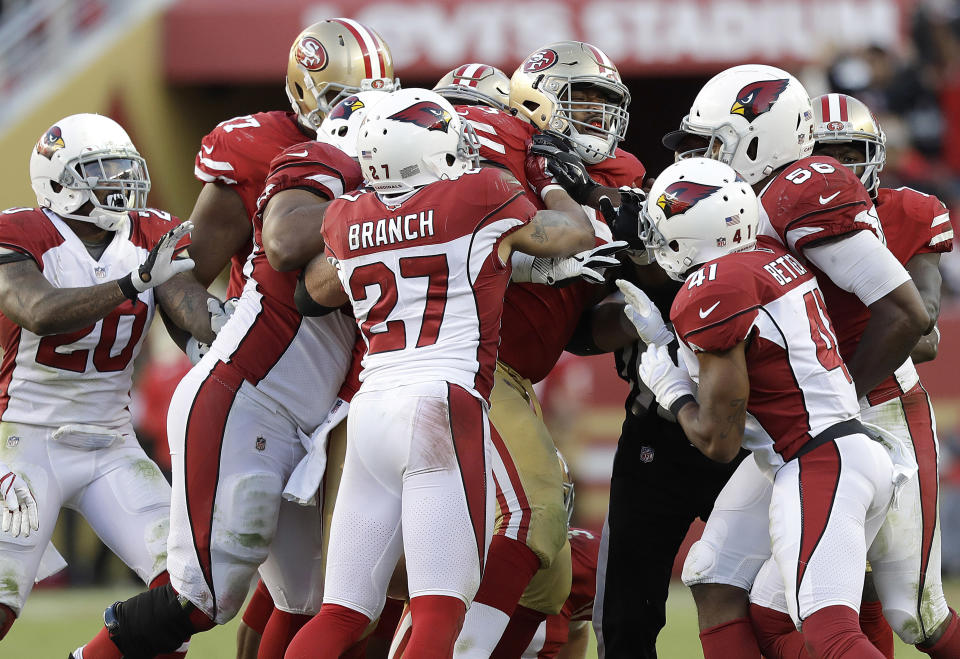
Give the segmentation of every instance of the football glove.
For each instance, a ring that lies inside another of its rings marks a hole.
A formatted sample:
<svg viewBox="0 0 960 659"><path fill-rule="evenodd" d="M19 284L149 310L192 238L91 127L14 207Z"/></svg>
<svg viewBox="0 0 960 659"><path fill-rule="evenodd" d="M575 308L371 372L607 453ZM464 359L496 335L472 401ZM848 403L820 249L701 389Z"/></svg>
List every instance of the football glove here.
<svg viewBox="0 0 960 659"><path fill-rule="evenodd" d="M642 228L642 211L646 198L646 194L642 189L623 186L619 188L620 198L620 206L614 207L612 201L606 196L601 197L599 201L599 209L611 231L615 240L626 241L632 250L639 250L647 248L641 238Z"/></svg>
<svg viewBox="0 0 960 659"><path fill-rule="evenodd" d="M547 133L533 135L528 155L544 157L546 169L552 175L555 182L565 189L573 200L582 205L588 205L595 191L601 186L592 179L587 171L587 167L577 155L571 152L563 139L555 135Z"/></svg>
<svg viewBox="0 0 960 659"><path fill-rule="evenodd" d="M21 535L28 537L31 531L39 531L38 509L35 499L26 483L4 463L0 461L0 501L2 501L2 521L0 527L4 533L9 533L16 538Z"/></svg>
<svg viewBox="0 0 960 659"><path fill-rule="evenodd" d="M230 298L222 303L216 298L212 297L207 299L207 305L210 316L211 329L215 334L219 334L219 332L233 314L240 298ZM209 352L210 345L202 342L191 336L187 341L186 354L191 363L195 365Z"/></svg>
<svg viewBox="0 0 960 659"><path fill-rule="evenodd" d="M658 346L650 343L642 356L638 371L640 377L645 384L654 394L659 405L676 415L679 409L673 409L673 405L686 396L695 396L696 386L683 366L681 360L681 366L675 365L666 346Z"/></svg>
<svg viewBox="0 0 960 659"><path fill-rule="evenodd" d="M606 268L619 265L619 260L613 255L627 247L625 241L607 243L566 258L557 258L535 257L516 251L511 259L513 269L512 282L529 282L550 285L569 283L574 279L580 278L589 283L598 284L605 282L604 273Z"/></svg>
<svg viewBox="0 0 960 659"><path fill-rule="evenodd" d="M128 299L136 300L139 294L154 287L162 284L175 275L194 268L194 261L189 258L175 258L178 241L192 231L193 222L187 221L170 230L160 238L145 260L137 269L117 281L121 290Z"/></svg>
<svg viewBox="0 0 960 659"><path fill-rule="evenodd" d="M674 339L674 333L665 325L660 311L643 291L633 284L623 279L617 279L616 284L624 296L626 303L624 313L637 330L638 334L643 342L649 345L666 346Z"/></svg>

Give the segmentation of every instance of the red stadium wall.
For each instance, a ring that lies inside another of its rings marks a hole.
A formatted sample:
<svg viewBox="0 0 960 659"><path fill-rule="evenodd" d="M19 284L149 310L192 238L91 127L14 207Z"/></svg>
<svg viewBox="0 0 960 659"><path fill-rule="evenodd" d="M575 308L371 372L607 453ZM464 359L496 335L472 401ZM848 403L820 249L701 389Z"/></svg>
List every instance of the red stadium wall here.
<svg viewBox="0 0 960 659"><path fill-rule="evenodd" d="M566 39L585 40L599 45L617 64L624 76L705 73L752 59L788 66L814 60L838 42L851 49L872 44L895 46L902 43L906 28L905 12L916 3L912 0L567 0L514 2L510 0L436 0L418 3L411 0L362 0L347 2L312 3L304 0L207 0L203 2L179 1L167 14L165 28L165 69L171 83L273 82L283 75L291 39L302 27L327 17L344 16L359 20L379 31L392 48L398 71L411 78L435 78L463 62L481 61L511 72L526 55L546 43Z"/></svg>

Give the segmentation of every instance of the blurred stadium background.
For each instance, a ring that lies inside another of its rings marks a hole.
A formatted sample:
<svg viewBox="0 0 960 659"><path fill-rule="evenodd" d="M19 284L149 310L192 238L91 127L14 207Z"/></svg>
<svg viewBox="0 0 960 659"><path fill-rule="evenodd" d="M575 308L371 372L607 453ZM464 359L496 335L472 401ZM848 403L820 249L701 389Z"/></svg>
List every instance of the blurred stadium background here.
<svg viewBox="0 0 960 659"><path fill-rule="evenodd" d="M952 0L363 0L319 2L291 0L0 0L0 180L4 180L2 207L35 205L27 171L28 156L38 137L59 117L79 112L106 113L125 126L149 164L153 185L150 204L187 218L201 184L193 177L193 161L201 137L222 120L247 113L288 107L283 87L289 45L302 27L328 16L350 16L377 29L391 46L403 86L432 86L443 73L464 62L481 61L511 72L525 55L550 41L573 38L598 44L617 64L633 96L626 148L639 156L653 176L671 160L659 137L677 126L699 88L714 72L750 60L783 66L800 77L812 95L838 90L857 96L877 112L888 137L885 187L907 185L938 196L960 217L960 2ZM64 510L53 540L70 565L38 588L0 653L4 658L62 656L95 630L102 607L135 588L133 577L100 543L77 515ZM624 385L616 378L611 357L566 358L539 387L551 430L570 463L578 486L575 524L597 531L603 523L611 462L623 416ZM941 445L943 556L954 604L960 600L960 386L954 370L960 366L960 253L956 250L942 259L944 290L939 358L919 369L936 407ZM142 442L166 469L165 414L169 395L189 365L160 330L153 333L140 361L132 405ZM662 644L664 657L700 656L692 603L682 587L676 587ZM192 657L232 657L233 626L196 645Z"/></svg>

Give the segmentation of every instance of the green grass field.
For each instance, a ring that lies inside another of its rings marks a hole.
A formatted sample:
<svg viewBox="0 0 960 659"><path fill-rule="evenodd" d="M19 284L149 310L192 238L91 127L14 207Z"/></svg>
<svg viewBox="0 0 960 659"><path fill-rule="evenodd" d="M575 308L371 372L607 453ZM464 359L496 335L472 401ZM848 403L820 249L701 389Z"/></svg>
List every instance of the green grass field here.
<svg viewBox="0 0 960 659"><path fill-rule="evenodd" d="M96 633L101 623L100 616L105 605L136 593L136 588L39 590L31 596L23 615L0 646L0 658L5 659L64 659L70 651ZM688 590L679 584L672 587L668 604L667 625L661 634L658 645L659 655L664 659L693 659L702 657L698 640L695 609ZM235 637L237 618L229 624L199 635L192 642L190 656L194 659L232 659L235 655ZM960 581L953 581L946 586L948 600L954 603L960 601ZM926 656L912 648L898 644L896 656L905 658ZM588 657L596 657L592 646Z"/></svg>

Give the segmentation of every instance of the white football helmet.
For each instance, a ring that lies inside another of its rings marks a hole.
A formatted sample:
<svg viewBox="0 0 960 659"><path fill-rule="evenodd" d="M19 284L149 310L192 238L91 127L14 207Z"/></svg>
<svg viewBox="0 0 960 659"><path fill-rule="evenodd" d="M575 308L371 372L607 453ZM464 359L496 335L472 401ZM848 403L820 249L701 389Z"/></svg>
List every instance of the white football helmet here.
<svg viewBox="0 0 960 659"><path fill-rule="evenodd" d="M856 173L871 196L875 197L880 183L879 174L885 163L885 149L886 137L876 117L864 103L853 97L844 94L832 93L817 97L812 100L815 121L814 136L816 144L862 143L864 154L864 161L845 165Z"/></svg>
<svg viewBox="0 0 960 659"><path fill-rule="evenodd" d="M696 157L681 160L669 166L657 178L647 197L642 213L643 240L655 252L656 260L672 279L682 282L690 270L704 263L729 253L752 249L756 243L759 220L759 204L752 187L728 165L711 159Z"/></svg>
<svg viewBox="0 0 960 659"><path fill-rule="evenodd" d="M453 104L474 105L484 105L507 111L510 97L510 78L498 68L480 63L463 64L449 72L440 79L433 89Z"/></svg>
<svg viewBox="0 0 960 659"><path fill-rule="evenodd" d="M62 217L91 222L108 231L116 231L126 219L129 212L146 210L146 201L151 184L145 160L141 157L124 129L109 117L95 114L76 114L64 118L49 128L39 140L30 157L30 178L39 206L48 208ZM93 206L88 213L77 213L88 201Z"/></svg>
<svg viewBox="0 0 960 659"><path fill-rule="evenodd" d="M681 131L706 137L710 141L705 152L698 150L697 155L707 155L730 165L749 183L754 184L784 165L810 155L813 149L813 114L809 95L797 79L785 71L771 66L750 64L732 67L718 74L705 84L697 96L688 114L681 122Z"/></svg>
<svg viewBox="0 0 960 659"><path fill-rule="evenodd" d="M318 140L324 141L333 145L354 159L358 158L357 139L361 124L372 107L390 95L386 92L378 91L364 91L350 96L343 100L333 107L324 119L318 131Z"/></svg>
<svg viewBox="0 0 960 659"><path fill-rule="evenodd" d="M431 90L411 88L394 92L375 106L367 115L360 129L357 145L360 156L359 161L367 185L384 194L405 193L438 180L457 178L465 172L479 166L478 142L470 126L463 121L447 100Z"/></svg>

